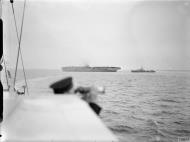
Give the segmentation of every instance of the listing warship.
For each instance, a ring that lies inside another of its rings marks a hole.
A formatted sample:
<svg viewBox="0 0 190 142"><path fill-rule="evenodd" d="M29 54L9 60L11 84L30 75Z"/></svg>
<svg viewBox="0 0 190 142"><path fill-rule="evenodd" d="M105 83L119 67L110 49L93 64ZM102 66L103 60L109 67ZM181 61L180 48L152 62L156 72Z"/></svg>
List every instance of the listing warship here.
<svg viewBox="0 0 190 142"><path fill-rule="evenodd" d="M103 67L98 66L96 67L92 67L88 65L84 66L70 66L62 67L62 71L67 72L116 72L122 68L119 67L105 67L101 66Z"/></svg>

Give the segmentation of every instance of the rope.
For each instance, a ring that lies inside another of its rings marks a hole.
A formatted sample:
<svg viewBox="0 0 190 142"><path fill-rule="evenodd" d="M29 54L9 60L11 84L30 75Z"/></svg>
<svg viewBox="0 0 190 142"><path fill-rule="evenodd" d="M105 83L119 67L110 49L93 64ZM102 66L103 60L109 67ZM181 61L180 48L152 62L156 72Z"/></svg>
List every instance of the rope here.
<svg viewBox="0 0 190 142"><path fill-rule="evenodd" d="M28 87L27 82L25 70L22 56L21 47L22 32L23 28L24 18L26 3L26 0L24 2L24 6L22 18L21 28L20 35L20 39L19 36L18 30L17 26L15 13L13 4L13 0L9 1L11 2L13 15L14 17L14 22L16 30L17 38L19 45L17 55L16 65L14 79L14 88L15 86L17 73L18 65L19 53L21 56L22 68L24 75L25 85L26 83L27 94L29 95Z"/></svg>
<svg viewBox="0 0 190 142"><path fill-rule="evenodd" d="M15 11L14 11L13 1L12 0L9 1L11 2L11 6L12 6L13 17L14 16L14 24L15 24L16 34L17 34L17 40L18 40L18 42L20 42L20 40L19 41L18 28L17 29L16 16L15 16ZM14 74L14 82L13 82L13 85L15 87L16 77L15 77L17 73L17 65L15 70L15 74ZM19 52L17 53L17 57L19 56ZM17 60L18 60L18 57ZM19 51L19 50L18 50ZM17 61L18 62L18 61Z"/></svg>
<svg viewBox="0 0 190 142"><path fill-rule="evenodd" d="M6 64L4 58L4 54L3 56L3 60L5 69L5 73L6 79L8 89L9 91L9 83L8 79L7 72Z"/></svg>

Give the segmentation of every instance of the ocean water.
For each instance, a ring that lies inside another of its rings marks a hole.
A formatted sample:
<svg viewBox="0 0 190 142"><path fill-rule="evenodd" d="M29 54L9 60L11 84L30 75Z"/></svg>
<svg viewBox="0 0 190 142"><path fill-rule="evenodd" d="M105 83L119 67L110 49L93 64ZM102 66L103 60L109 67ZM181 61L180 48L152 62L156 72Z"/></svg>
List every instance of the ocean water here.
<svg viewBox="0 0 190 142"><path fill-rule="evenodd" d="M90 86L94 85L99 86L104 86L106 89L106 93L99 96L99 104L103 109L100 116L104 122L121 141L130 142L178 142L182 140L190 141L190 72L166 71L159 71L155 73L132 73L128 72L102 73L98 72L80 73L75 72L71 73L58 71L42 70L28 70L27 74L29 90L30 94L40 95L52 92L49 88L49 85L55 81L68 76L73 76L75 86ZM18 78L21 82L21 73Z"/></svg>

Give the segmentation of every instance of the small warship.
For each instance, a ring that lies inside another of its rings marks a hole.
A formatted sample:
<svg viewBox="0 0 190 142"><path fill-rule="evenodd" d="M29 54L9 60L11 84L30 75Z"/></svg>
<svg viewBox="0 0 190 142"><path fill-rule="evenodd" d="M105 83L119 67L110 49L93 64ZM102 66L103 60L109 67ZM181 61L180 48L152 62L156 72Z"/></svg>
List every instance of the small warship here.
<svg viewBox="0 0 190 142"><path fill-rule="evenodd" d="M142 66L140 69L132 70L131 71L131 72L136 73L142 73L146 72L149 73L153 73L157 71L153 70L145 70Z"/></svg>

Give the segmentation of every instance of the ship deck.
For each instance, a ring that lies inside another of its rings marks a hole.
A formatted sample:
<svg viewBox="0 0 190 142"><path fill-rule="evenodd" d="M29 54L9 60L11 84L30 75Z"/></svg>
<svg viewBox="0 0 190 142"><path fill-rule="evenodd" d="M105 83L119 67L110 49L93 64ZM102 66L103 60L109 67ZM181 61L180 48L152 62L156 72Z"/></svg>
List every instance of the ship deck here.
<svg viewBox="0 0 190 142"><path fill-rule="evenodd" d="M28 96L19 96L12 94L8 93L4 93L4 119L1 125L2 125L1 131L2 136L1 140L6 141L52 141L84 141L107 141L114 142L119 140L115 137L112 133L103 123L99 117L88 107L88 104L75 95L47 95L41 94L37 96L32 95Z"/></svg>

